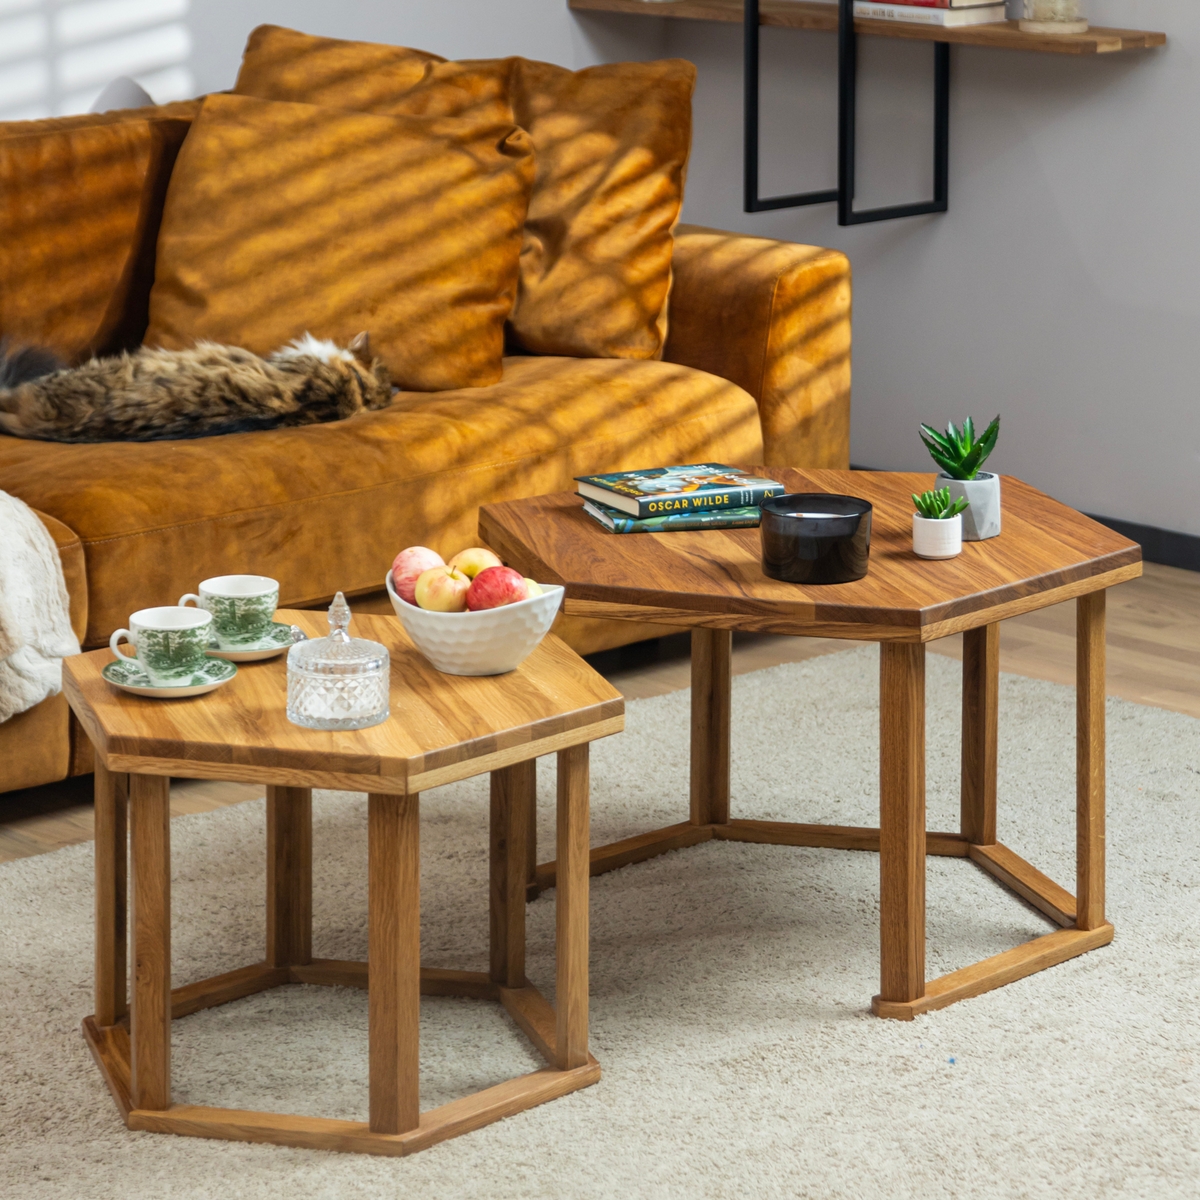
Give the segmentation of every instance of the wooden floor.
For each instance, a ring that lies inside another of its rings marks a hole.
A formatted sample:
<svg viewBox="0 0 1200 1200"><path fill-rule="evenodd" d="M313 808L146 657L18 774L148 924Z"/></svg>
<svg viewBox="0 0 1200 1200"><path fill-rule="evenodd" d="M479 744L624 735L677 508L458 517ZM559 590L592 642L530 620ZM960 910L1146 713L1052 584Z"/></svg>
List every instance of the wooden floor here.
<svg viewBox="0 0 1200 1200"><path fill-rule="evenodd" d="M1110 695L1200 717L1200 573L1147 564L1144 577L1109 591L1107 691ZM92 837L91 777L85 777L53 785L0 795L0 862L43 853ZM1073 685L1075 603L1070 602L1002 623L1000 644L1001 670ZM664 694L689 686L689 636L685 633L593 656L591 663L631 700ZM764 635L734 634L734 672L739 674L839 651L861 643ZM172 815L200 812L262 796L262 786L178 779L171 788ZM961 657L961 638L953 637L930 645L931 652Z"/></svg>

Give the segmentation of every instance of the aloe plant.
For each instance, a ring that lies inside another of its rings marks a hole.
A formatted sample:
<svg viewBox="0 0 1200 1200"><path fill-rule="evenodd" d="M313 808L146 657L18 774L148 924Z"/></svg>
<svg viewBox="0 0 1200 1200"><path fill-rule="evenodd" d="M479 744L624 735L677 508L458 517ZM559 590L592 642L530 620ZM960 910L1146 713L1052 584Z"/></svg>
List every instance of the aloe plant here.
<svg viewBox="0 0 1200 1200"><path fill-rule="evenodd" d="M951 501L949 489L943 488L939 490L929 490L919 496L914 493L912 497L918 513L923 517L929 519L950 519L968 508L969 501L964 497L959 497Z"/></svg>
<svg viewBox="0 0 1200 1200"><path fill-rule="evenodd" d="M951 421L944 435L925 424L920 425L922 441L934 460L946 475L956 480L970 480L975 478L979 470L994 448L998 437L1000 418L996 416L979 439L975 440L974 425L970 417L966 418L960 431Z"/></svg>

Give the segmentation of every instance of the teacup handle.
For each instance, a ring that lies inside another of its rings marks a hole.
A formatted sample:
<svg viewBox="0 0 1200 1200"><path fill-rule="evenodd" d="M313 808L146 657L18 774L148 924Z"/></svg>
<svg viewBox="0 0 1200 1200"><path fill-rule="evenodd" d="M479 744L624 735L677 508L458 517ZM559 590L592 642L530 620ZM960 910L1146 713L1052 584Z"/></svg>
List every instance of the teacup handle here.
<svg viewBox="0 0 1200 1200"><path fill-rule="evenodd" d="M201 601L199 596L195 594L186 594L180 597L177 606L186 608L188 601L193 601L198 608L201 607Z"/></svg>
<svg viewBox="0 0 1200 1200"><path fill-rule="evenodd" d="M118 643L123 637L132 644L132 638L129 630L122 628L114 632L110 638L109 647L113 654L119 659L132 663L137 663L138 660L123 653L118 647Z"/></svg>

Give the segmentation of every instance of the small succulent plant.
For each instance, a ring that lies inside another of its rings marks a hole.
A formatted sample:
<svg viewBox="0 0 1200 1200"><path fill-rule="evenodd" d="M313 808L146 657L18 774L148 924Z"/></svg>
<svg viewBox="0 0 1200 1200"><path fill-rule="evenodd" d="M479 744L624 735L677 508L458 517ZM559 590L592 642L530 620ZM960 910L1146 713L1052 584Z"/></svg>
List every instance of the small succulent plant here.
<svg viewBox="0 0 1200 1200"><path fill-rule="evenodd" d="M920 425L922 441L934 460L946 475L956 480L970 480L975 478L979 470L994 448L998 437L1000 419L998 415L988 426L980 438L976 441L973 422L970 417L966 418L960 431L953 423L949 423L945 435L924 424Z"/></svg>
<svg viewBox="0 0 1200 1200"><path fill-rule="evenodd" d="M923 517L929 519L950 519L968 508L969 501L964 497L959 497L951 501L948 487L937 490L929 490L919 496L914 493L912 497L918 513Z"/></svg>

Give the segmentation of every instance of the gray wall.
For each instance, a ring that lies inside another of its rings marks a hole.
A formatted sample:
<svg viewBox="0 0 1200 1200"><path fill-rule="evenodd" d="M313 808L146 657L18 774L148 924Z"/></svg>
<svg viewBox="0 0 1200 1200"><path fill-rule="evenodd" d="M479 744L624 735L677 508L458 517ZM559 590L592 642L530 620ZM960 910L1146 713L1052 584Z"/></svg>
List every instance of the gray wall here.
<svg viewBox="0 0 1200 1200"><path fill-rule="evenodd" d="M839 229L831 206L752 215L741 212L740 39L725 26L669 21L665 50L697 63L696 129L685 210L686 220L843 249L855 268L852 459L864 465L922 470L928 461L916 435L917 423L1002 414L1002 436L991 463L1086 511L1200 535L1200 234L1200 6L1193 0L1087 0L1095 24L1166 30L1172 40L1164 50L1087 58L962 48L954 50L950 213L871 226ZM835 49L832 35L764 29L763 195L831 186L835 175ZM929 47L863 39L860 206L925 198L930 189Z"/></svg>
<svg viewBox="0 0 1200 1200"><path fill-rule="evenodd" d="M201 91L229 85L235 75L247 32L260 23L273 23L324 36L391 42L430 50L450 58L493 57L518 54L575 68L600 62L659 57L664 51L666 22L622 19L578 22L563 0L398 0L358 0L339 4L318 0L194 0L191 22L195 41L193 63Z"/></svg>
<svg viewBox="0 0 1200 1200"><path fill-rule="evenodd" d="M43 55L47 85L37 103L60 111L102 84L113 45L157 44L170 62L147 61L132 70L162 100L186 78L197 92L230 86L247 32L259 22L275 22L322 34L403 43L458 57L521 53L575 67L623 58L686 57L700 69L685 220L843 249L855 268L855 361L851 458L865 465L906 469L926 468L916 423L1003 414L1002 442L991 463L1087 511L1200 535L1200 414L1194 365L1200 357L1200 177L1200 5L1190 0L1086 0L1096 24L1164 29L1172 39L1165 50L1084 59L964 48L954 50L950 213L842 230L830 206L753 215L741 212L741 38L737 26L610 15L572 15L563 0L354 0L141 0L142 27L94 34L95 85L79 65L89 52L77 22L96 6L85 0L0 0L0 112L6 108L4 81ZM764 29L762 194L831 186L834 177L835 67L832 35ZM929 46L863 40L859 203L864 206L923 197L930 187ZM48 32L18 54L4 31L40 19Z"/></svg>
<svg viewBox="0 0 1200 1200"><path fill-rule="evenodd" d="M580 25L566 7L566 0L439 0L434 4L407 0L141 0L0 0L0 121L87 111L104 85L118 75L132 75L161 102L231 86L248 32L259 23L276 23L322 35L390 42L431 49L452 58L491 57L519 53L573 67L626 58L652 58L662 54L665 22L618 22L616 27Z"/></svg>

